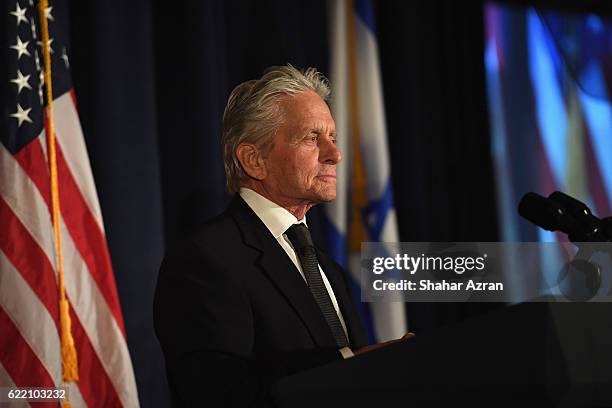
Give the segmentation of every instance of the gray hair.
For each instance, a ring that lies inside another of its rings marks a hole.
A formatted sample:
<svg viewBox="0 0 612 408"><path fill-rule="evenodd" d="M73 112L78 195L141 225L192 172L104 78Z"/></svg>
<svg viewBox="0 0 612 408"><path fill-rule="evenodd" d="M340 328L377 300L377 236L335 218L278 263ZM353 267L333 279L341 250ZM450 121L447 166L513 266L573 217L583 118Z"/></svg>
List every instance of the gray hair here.
<svg viewBox="0 0 612 408"><path fill-rule="evenodd" d="M279 104L279 98L286 95L293 96L306 91L314 91L326 102L330 93L330 86L328 80L314 68L300 70L289 64L285 66L273 66L265 70L263 75L260 79L243 82L234 88L229 97L223 114L222 135L222 147L227 189L230 193L238 191L241 182L249 178L236 156L236 149L242 143L252 143L261 149L265 156L272 148L274 136L284 120L284 113Z"/></svg>

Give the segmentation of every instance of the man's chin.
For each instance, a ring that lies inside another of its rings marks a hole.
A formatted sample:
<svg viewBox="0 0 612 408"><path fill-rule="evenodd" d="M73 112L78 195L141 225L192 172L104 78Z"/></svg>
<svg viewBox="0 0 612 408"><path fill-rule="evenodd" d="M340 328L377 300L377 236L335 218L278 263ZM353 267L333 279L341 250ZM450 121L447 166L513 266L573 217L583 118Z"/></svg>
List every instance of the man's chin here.
<svg viewBox="0 0 612 408"><path fill-rule="evenodd" d="M317 202L329 202L335 200L337 195L336 182L335 178L328 178L322 183L317 186L318 188L313 189L313 191L317 197Z"/></svg>
<svg viewBox="0 0 612 408"><path fill-rule="evenodd" d="M335 187L333 191L323 191L318 193L317 196L317 201L321 203L328 202L332 201L336 199L336 192Z"/></svg>

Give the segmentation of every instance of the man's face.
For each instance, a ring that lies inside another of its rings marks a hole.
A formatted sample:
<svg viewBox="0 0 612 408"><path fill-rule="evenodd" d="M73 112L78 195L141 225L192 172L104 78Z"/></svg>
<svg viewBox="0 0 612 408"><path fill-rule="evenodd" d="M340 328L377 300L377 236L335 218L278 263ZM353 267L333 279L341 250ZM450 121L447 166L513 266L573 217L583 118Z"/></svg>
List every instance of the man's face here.
<svg viewBox="0 0 612 408"><path fill-rule="evenodd" d="M335 143L335 124L327 105L314 91L308 91L297 95L283 98L280 103L285 112L285 122L278 130L272 147L265 159L268 174L263 182L269 192L273 192L276 199L290 203L316 203L334 200L336 196L336 164L342 159Z"/></svg>

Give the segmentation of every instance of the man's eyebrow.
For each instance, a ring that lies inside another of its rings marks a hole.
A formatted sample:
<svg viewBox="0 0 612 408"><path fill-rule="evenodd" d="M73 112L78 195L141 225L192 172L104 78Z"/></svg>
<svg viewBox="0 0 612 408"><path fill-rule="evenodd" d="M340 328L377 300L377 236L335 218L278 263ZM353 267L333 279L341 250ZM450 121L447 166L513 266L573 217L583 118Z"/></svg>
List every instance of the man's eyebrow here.
<svg viewBox="0 0 612 408"><path fill-rule="evenodd" d="M314 125L312 126L308 126L304 128L304 130L310 132L315 131L313 132L321 133L325 132L327 128L324 126ZM336 135L336 130L332 130L330 133L330 135Z"/></svg>
<svg viewBox="0 0 612 408"><path fill-rule="evenodd" d="M335 138L337 137L337 133L336 130L333 130L329 132L329 136Z"/></svg>

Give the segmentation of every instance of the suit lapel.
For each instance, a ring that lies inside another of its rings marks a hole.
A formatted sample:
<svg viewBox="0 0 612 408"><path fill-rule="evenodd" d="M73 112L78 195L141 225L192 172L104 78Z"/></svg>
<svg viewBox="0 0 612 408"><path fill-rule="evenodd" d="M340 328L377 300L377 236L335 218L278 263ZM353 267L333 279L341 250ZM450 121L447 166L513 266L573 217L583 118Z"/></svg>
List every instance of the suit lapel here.
<svg viewBox="0 0 612 408"><path fill-rule="evenodd" d="M262 270L282 294L295 311L309 331L315 343L320 347L335 347L335 341L329 327L303 279L293 263L279 244L256 214L251 209L237 194L228 209L238 224L243 234L244 243L260 252L259 265Z"/></svg>

